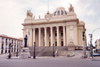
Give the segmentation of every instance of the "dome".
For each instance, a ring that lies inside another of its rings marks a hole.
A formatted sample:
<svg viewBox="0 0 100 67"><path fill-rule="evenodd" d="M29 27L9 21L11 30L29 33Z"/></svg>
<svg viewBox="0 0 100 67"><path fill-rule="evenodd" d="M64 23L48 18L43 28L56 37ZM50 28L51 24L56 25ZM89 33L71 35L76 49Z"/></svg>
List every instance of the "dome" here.
<svg viewBox="0 0 100 67"><path fill-rule="evenodd" d="M67 12L64 7L60 7L58 8L57 8L55 12L54 11L53 16L58 16L67 15Z"/></svg>

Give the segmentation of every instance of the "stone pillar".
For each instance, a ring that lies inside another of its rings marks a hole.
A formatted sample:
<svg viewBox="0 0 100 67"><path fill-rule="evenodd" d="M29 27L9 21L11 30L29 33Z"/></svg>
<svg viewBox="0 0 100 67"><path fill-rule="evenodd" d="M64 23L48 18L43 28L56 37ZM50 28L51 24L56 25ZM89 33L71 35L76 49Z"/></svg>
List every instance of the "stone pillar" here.
<svg viewBox="0 0 100 67"><path fill-rule="evenodd" d="M49 34L50 31L48 27L47 30L47 46L49 46L49 37L50 39Z"/></svg>
<svg viewBox="0 0 100 67"><path fill-rule="evenodd" d="M50 27L51 33L51 46L53 46L53 27Z"/></svg>
<svg viewBox="0 0 100 67"><path fill-rule="evenodd" d="M1 55L1 51L2 43L2 37L0 37L0 53Z"/></svg>
<svg viewBox="0 0 100 67"><path fill-rule="evenodd" d="M41 46L44 46L44 32L42 27L41 30Z"/></svg>
<svg viewBox="0 0 100 67"><path fill-rule="evenodd" d="M69 38L69 32L68 25L66 25L66 46L68 46Z"/></svg>
<svg viewBox="0 0 100 67"><path fill-rule="evenodd" d="M17 45L17 39L16 42L16 53L17 51L17 47L18 43Z"/></svg>
<svg viewBox="0 0 100 67"><path fill-rule="evenodd" d="M19 41L17 39L17 47L19 53Z"/></svg>
<svg viewBox="0 0 100 67"><path fill-rule="evenodd" d="M5 53L5 46L6 48L5 43L5 37L3 40L4 44L3 42L3 53Z"/></svg>
<svg viewBox="0 0 100 67"><path fill-rule="evenodd" d="M58 41L60 41L59 37L60 39L59 34L59 26L57 26L57 46L60 46L60 42Z"/></svg>
<svg viewBox="0 0 100 67"><path fill-rule="evenodd" d="M28 46L32 47L33 41L33 35L32 37L33 34L32 29L28 29L30 30L28 33L27 45Z"/></svg>
<svg viewBox="0 0 100 67"><path fill-rule="evenodd" d="M15 44L14 43L14 39L13 42L13 53L14 51L15 47L14 49Z"/></svg>
<svg viewBox="0 0 100 67"><path fill-rule="evenodd" d="M53 43L55 46L55 38L56 40L55 35L55 27L53 30Z"/></svg>
<svg viewBox="0 0 100 67"><path fill-rule="evenodd" d="M66 38L65 33L65 26L63 26L63 43L65 47L66 45L65 41L66 42L65 36Z"/></svg>
<svg viewBox="0 0 100 67"><path fill-rule="evenodd" d="M39 46L41 46L41 28L39 28Z"/></svg>
<svg viewBox="0 0 100 67"><path fill-rule="evenodd" d="M12 42L13 40L11 38L11 43L12 47L11 48L11 52L13 52L13 43Z"/></svg>
<svg viewBox="0 0 100 67"><path fill-rule="evenodd" d="M7 54L9 51L9 39L7 39Z"/></svg>
<svg viewBox="0 0 100 67"><path fill-rule="evenodd" d="M47 44L47 28L46 27L44 28L45 34L45 46L49 46Z"/></svg>
<svg viewBox="0 0 100 67"><path fill-rule="evenodd" d="M34 46L35 38L35 28L33 28L33 44Z"/></svg>

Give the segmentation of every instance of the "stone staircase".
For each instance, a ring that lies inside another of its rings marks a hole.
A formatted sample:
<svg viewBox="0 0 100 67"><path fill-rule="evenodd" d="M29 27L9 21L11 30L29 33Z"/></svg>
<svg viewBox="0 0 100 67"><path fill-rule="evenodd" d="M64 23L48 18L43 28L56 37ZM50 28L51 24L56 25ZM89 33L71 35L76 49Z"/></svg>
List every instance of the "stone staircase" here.
<svg viewBox="0 0 100 67"><path fill-rule="evenodd" d="M53 47L36 47L35 50L36 48L35 53L36 51L36 56L52 56L53 54ZM67 51L67 47L65 46L61 47L54 47L54 51L56 52L56 50L59 54L59 55L63 54L58 52L61 51L59 52L63 51L61 52L66 51ZM31 56L33 56L34 52L34 47L29 47Z"/></svg>

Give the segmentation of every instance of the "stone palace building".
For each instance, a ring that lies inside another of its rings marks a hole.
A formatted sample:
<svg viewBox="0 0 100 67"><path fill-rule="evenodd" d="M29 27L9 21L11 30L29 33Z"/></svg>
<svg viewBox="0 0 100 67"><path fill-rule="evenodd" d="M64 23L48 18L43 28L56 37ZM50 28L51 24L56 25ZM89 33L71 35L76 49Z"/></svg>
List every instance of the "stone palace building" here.
<svg viewBox="0 0 100 67"><path fill-rule="evenodd" d="M58 7L54 13L49 13L49 10L43 19L42 20L39 15L39 18L40 19L35 19L35 15L33 18L33 15L30 10L27 10L27 17L25 19L23 25L22 23L23 27L23 36L24 38L27 34L28 38L28 42L27 43L29 47L32 47L34 44L34 42L37 44L35 45L39 47L44 46L53 46L54 43L54 46L74 46L78 48L81 47L83 47L82 32L85 32L86 31L85 27L85 23L83 21L79 21L79 18L78 20L77 16L74 11L74 7L70 4L69 11L66 11L64 7ZM85 43L86 41L86 34L85 36Z"/></svg>
<svg viewBox="0 0 100 67"><path fill-rule="evenodd" d="M12 46L10 50L12 51L10 52L17 52L17 48L19 52L19 49L22 45L23 47L23 39L22 38L20 39L11 37L4 35L0 35L0 54L9 53L9 48L10 42Z"/></svg>

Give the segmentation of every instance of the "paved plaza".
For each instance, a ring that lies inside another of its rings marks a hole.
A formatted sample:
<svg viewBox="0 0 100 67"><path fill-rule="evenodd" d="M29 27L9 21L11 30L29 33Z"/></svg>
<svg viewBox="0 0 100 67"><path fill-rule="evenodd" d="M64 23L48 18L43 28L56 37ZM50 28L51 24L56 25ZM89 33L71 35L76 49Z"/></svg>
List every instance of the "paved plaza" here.
<svg viewBox="0 0 100 67"><path fill-rule="evenodd" d="M79 58L65 57L59 56L61 57L54 57L56 58L52 57L38 57L35 59L30 58L28 59L23 59L16 57L12 57L12 59L7 59L7 54L3 55L0 55L0 67L100 67L100 57L96 58L98 57L93 58L96 59L92 61L90 58L86 58L86 59Z"/></svg>

